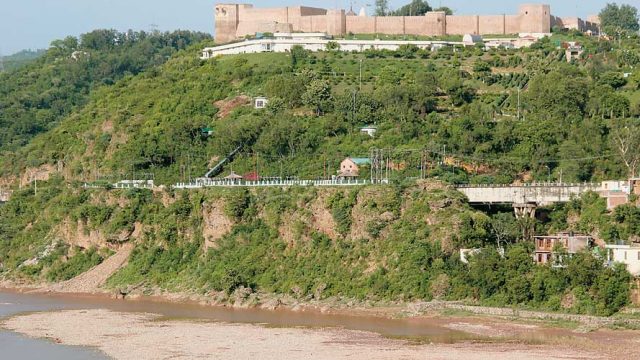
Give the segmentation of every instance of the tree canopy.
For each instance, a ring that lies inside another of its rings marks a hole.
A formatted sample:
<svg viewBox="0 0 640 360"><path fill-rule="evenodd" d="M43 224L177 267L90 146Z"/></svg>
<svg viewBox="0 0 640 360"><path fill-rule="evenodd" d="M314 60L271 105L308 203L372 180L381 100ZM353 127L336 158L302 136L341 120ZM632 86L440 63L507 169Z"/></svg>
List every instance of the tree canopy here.
<svg viewBox="0 0 640 360"><path fill-rule="evenodd" d="M608 3L601 11L599 15L602 27L608 33L615 34L621 31L636 32L640 29L640 25L638 21L638 11L636 7L626 4L619 5L616 3Z"/></svg>
<svg viewBox="0 0 640 360"><path fill-rule="evenodd" d="M374 14L377 16L386 16L388 12L389 9L388 0L376 0L375 3L375 10Z"/></svg>
<svg viewBox="0 0 640 360"><path fill-rule="evenodd" d="M391 15L398 16L419 16L423 15L432 10L427 1L421 0L413 0L409 3L392 12Z"/></svg>

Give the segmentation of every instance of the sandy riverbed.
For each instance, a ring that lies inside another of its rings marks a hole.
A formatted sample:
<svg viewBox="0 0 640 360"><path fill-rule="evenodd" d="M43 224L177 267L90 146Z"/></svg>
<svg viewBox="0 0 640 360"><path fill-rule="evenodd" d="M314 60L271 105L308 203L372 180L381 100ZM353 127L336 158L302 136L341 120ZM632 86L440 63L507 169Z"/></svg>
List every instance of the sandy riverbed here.
<svg viewBox="0 0 640 360"><path fill-rule="evenodd" d="M387 359L602 359L607 357L592 350L579 350L551 345L534 345L503 343L470 343L413 345L405 341L388 339L373 333L339 329L273 328L256 325L174 320L162 320L159 315L124 313L98 309L94 310L76 310L36 313L17 316L4 321L3 327L34 337L49 338L61 344L91 346L96 347L115 359L186 359L201 358L230 359L364 359L368 360Z"/></svg>

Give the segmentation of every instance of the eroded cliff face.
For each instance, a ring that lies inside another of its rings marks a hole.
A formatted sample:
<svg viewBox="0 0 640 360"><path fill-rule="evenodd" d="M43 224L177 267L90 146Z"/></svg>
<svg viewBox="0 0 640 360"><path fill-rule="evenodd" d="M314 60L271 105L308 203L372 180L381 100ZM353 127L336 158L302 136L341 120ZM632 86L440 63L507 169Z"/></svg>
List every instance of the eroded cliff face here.
<svg viewBox="0 0 640 360"><path fill-rule="evenodd" d="M185 191L113 190L61 188L43 188L44 201L24 191L8 204L16 209L14 222L23 224L10 234L14 248L3 248L2 258L8 266L21 269L27 266L32 268L32 279L45 279L49 271L86 252L97 251L102 254L143 251L156 248L161 252L170 252L176 249L197 249L199 258L204 258L212 251L225 251L232 242L253 246L250 239L256 229L264 229L265 242L282 242L290 252L308 253L317 243L342 244L371 244L366 256L356 260L364 275L382 270L398 256L393 251L385 252L390 243L400 241L410 235L424 241L437 242L446 250L452 249L451 238L457 231L458 215L463 212L473 212L458 193L440 183L421 183L410 187L376 186L357 188L207 189ZM20 213L19 208L32 206L43 215ZM120 258L116 263L123 267L127 263ZM109 266L112 273L119 267ZM106 281L102 275L99 283Z"/></svg>
<svg viewBox="0 0 640 360"><path fill-rule="evenodd" d="M216 247L216 242L230 232L235 222L224 214L224 206L225 204L223 200L219 199L219 200L210 201L203 204L202 213L203 220L202 229L202 233L204 240L203 246L205 250Z"/></svg>

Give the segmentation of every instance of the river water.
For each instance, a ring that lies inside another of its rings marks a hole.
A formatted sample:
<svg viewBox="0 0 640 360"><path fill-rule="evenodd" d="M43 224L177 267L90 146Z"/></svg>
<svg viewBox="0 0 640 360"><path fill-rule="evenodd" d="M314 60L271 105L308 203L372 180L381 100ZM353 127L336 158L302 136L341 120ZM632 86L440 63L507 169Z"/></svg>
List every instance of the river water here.
<svg viewBox="0 0 640 360"><path fill-rule="evenodd" d="M193 319L234 323L250 323L281 327L333 327L374 332L390 337L416 338L424 341L449 343L472 339L471 335L445 327L446 321L439 319L387 319L369 316L329 315L311 311L297 312L285 310L238 309L223 307L202 306L195 304L181 304L147 300L119 300L96 296L83 296L52 294L27 294L17 293L6 290L0 290L0 319L20 313L69 309L94 309L98 308L126 312L144 312L160 314L167 319ZM0 330L0 358L17 359L107 359L106 355L95 349L60 345L48 340L33 339L8 331Z"/></svg>

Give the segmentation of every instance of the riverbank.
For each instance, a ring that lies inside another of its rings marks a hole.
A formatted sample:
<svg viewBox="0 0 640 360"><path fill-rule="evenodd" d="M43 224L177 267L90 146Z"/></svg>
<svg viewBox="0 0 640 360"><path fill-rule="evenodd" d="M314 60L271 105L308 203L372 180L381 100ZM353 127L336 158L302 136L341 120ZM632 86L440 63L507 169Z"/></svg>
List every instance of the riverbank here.
<svg viewBox="0 0 640 360"><path fill-rule="evenodd" d="M640 320L637 309L632 309L629 316L621 313L614 317L607 317L538 311L515 308L505 308L471 305L458 301L404 302L377 302L338 298L329 298L321 300L311 299L297 299L289 295L255 292L242 288L229 295L221 292L202 294L143 289L107 290L98 286L83 287L81 291L74 287L66 287L67 282L51 284L18 284L3 279L0 283L0 290L23 293L50 294L66 294L70 295L121 299L129 301L144 300L148 301L243 309L252 309L275 310L282 309L295 312L311 312L325 314L355 316L365 316L391 319L404 318L428 318L455 314L465 317L481 317L489 319L501 319L510 321L533 322L541 325L556 326L560 324L565 327L578 328L582 331L591 331L602 328L640 329Z"/></svg>
<svg viewBox="0 0 640 360"><path fill-rule="evenodd" d="M490 341L492 333L491 328L466 323L452 323L453 326L486 333L487 341L465 341L453 344L419 344L405 340L385 338L375 333L334 328L278 328L249 324L176 320L167 320L155 314L141 314L118 312L101 309L87 309L36 313L16 316L2 322L3 327L31 337L46 338L62 344L96 347L115 359L176 359L209 358L213 356L217 359L338 359L342 358L374 360L379 359L470 359L605 359L613 357L614 353L602 352L592 340L563 338L563 342L537 340L523 341Z"/></svg>

